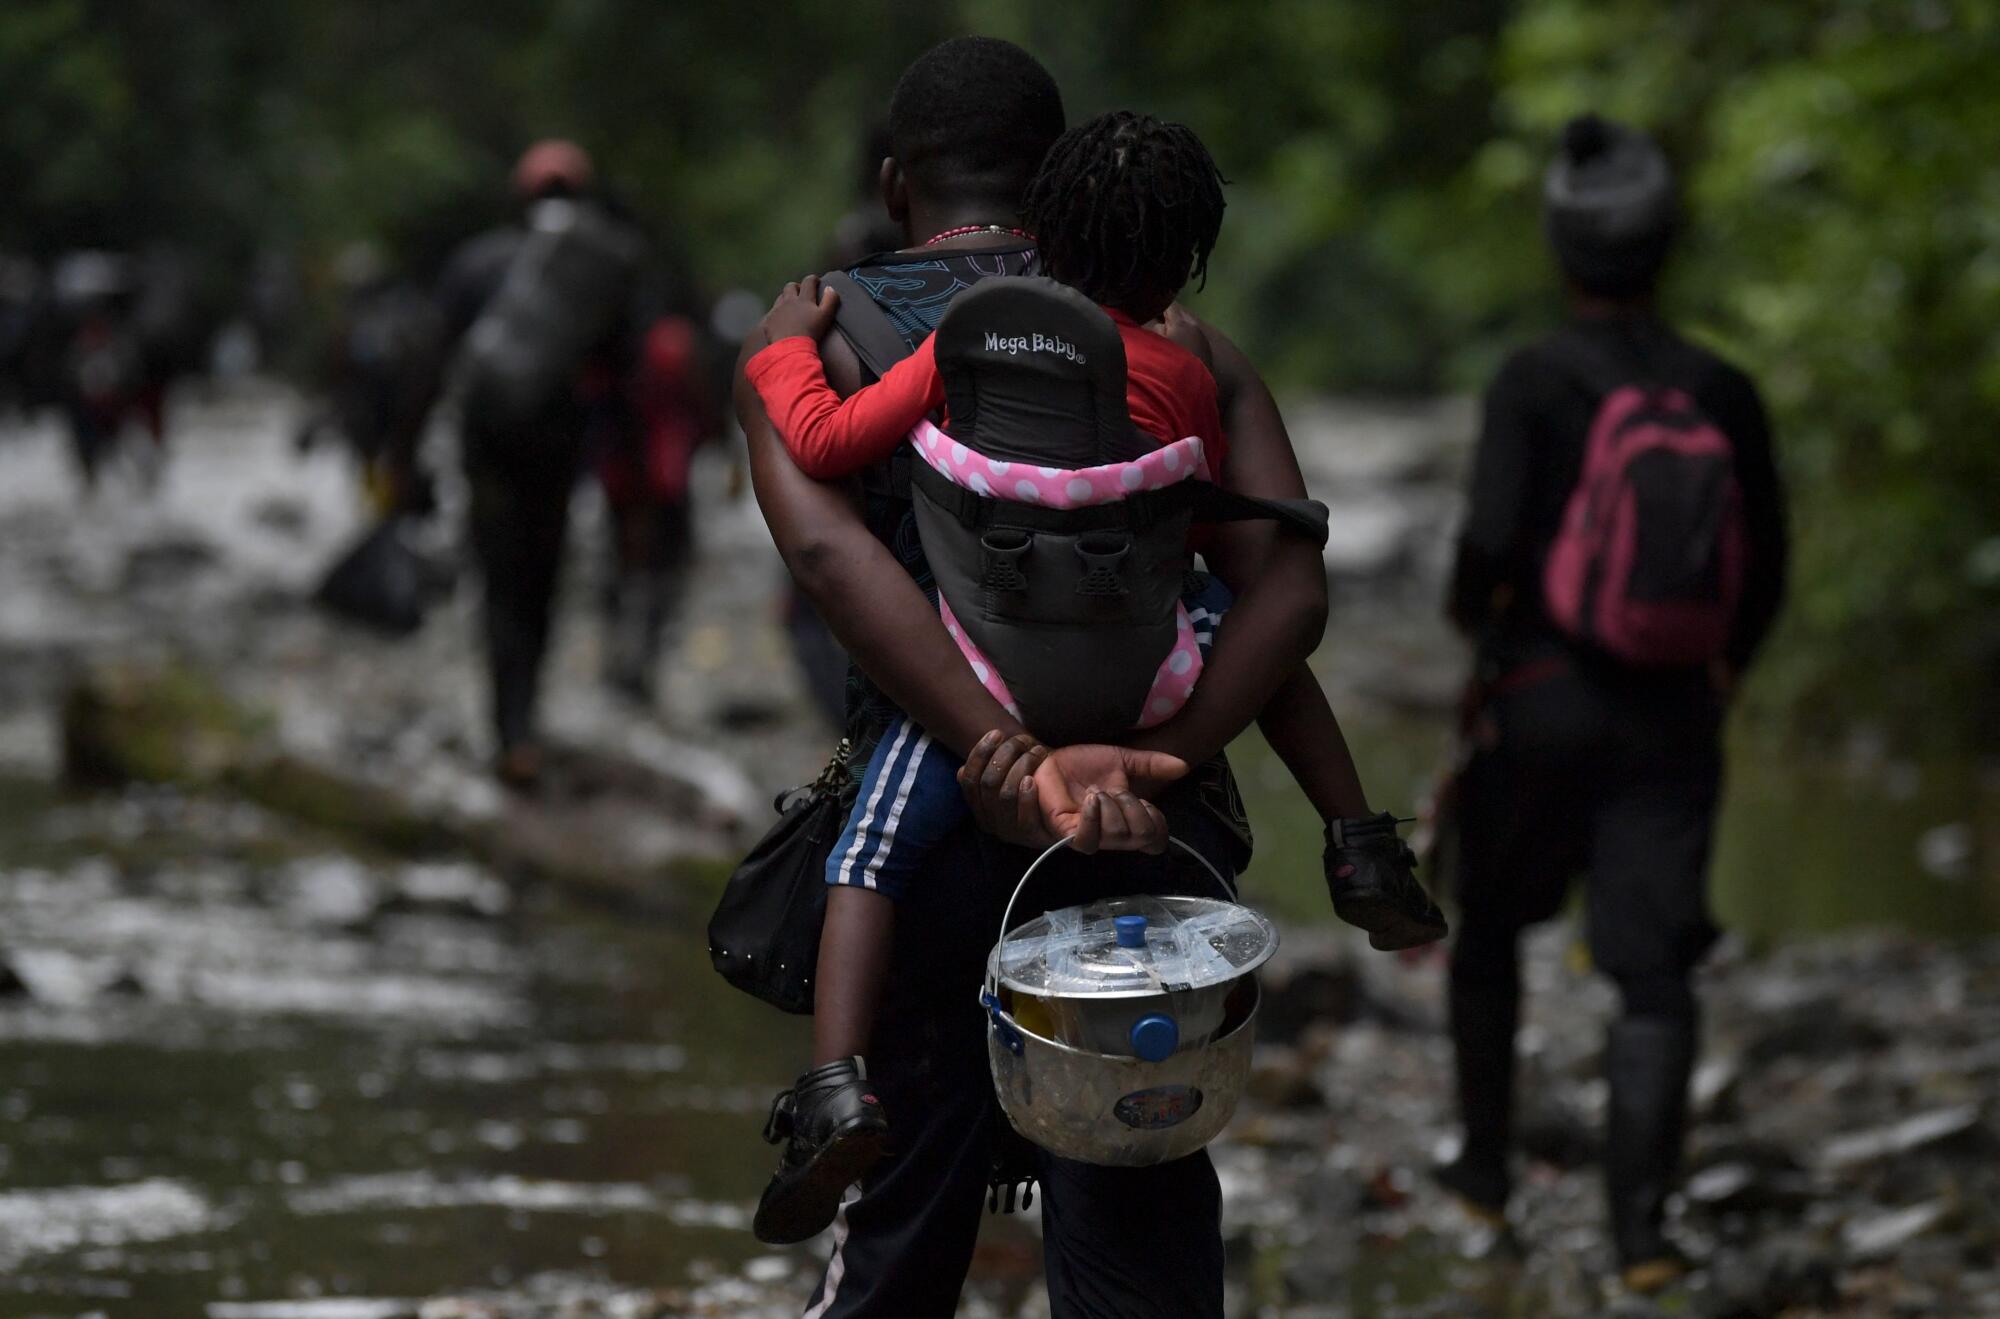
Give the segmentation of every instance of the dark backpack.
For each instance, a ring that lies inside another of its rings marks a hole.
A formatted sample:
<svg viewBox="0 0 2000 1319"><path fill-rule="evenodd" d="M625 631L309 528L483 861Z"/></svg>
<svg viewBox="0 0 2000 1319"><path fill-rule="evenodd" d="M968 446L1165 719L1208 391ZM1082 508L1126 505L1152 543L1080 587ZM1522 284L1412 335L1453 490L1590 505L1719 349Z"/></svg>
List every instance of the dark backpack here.
<svg viewBox="0 0 2000 1319"><path fill-rule="evenodd" d="M566 395L590 354L613 330L627 307L645 247L637 230L588 202L554 199L539 202L530 213L528 233L509 263L499 286L468 331L461 354L466 424L486 433L510 433L529 426Z"/></svg>
<svg viewBox="0 0 2000 1319"><path fill-rule="evenodd" d="M1543 590L1549 616L1562 631L1629 664L1648 667L1689 666L1724 655L1743 588L1747 540L1733 444L1686 390L1635 377L1634 370L1603 357L1591 346L1587 383L1601 398L1590 429L1580 476L1544 565Z"/></svg>

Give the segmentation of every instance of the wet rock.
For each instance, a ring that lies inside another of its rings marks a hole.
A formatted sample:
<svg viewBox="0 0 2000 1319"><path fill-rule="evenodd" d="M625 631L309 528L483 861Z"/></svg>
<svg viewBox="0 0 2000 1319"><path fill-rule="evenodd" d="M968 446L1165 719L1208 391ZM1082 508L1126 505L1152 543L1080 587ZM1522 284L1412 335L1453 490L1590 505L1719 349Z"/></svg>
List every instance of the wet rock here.
<svg viewBox="0 0 2000 1319"><path fill-rule="evenodd" d="M1825 1058L1848 1058L1877 1051L1890 1043L1886 1033L1872 1022L1856 1016L1839 998L1828 996L1792 1006L1754 1038L1742 1053L1745 1065L1752 1069L1762 1068L1784 1057Z"/></svg>
<svg viewBox="0 0 2000 1319"><path fill-rule="evenodd" d="M251 518L256 525L288 539L301 540L311 523L310 508L300 500L279 496L274 496L258 502L251 511Z"/></svg>
<svg viewBox="0 0 2000 1319"><path fill-rule="evenodd" d="M1745 1159L1715 1162L1689 1175L1683 1183L1683 1193L1691 1208L1715 1214L1769 1210L1797 1210L1816 1202L1821 1192L1808 1174L1787 1164L1761 1163Z"/></svg>
<svg viewBox="0 0 2000 1319"><path fill-rule="evenodd" d="M1312 1023L1350 1024L1361 1016L1365 992L1354 962L1334 938L1318 936L1289 937L1258 975L1262 995L1258 1011L1259 1041L1294 1043Z"/></svg>
<svg viewBox="0 0 2000 1319"><path fill-rule="evenodd" d="M1851 1258L1864 1261L1886 1258L1895 1254L1908 1243L1940 1226L1952 1212L1954 1202L1941 1198L1904 1208L1871 1213L1849 1221L1842 1231L1843 1244Z"/></svg>
<svg viewBox="0 0 2000 1319"><path fill-rule="evenodd" d="M63 699L60 714L65 779L73 785L100 788L139 782L199 787L212 786L248 756L258 731L256 725L201 675L188 667L105 664L89 668L74 676Z"/></svg>
<svg viewBox="0 0 2000 1319"><path fill-rule="evenodd" d="M1831 1171L1843 1171L1955 1139L1979 1126L1981 1114L1977 1104L1964 1104L1928 1111L1889 1125L1846 1134L1829 1140L1820 1154L1819 1164Z"/></svg>
<svg viewBox="0 0 2000 1319"><path fill-rule="evenodd" d="M206 541L191 537L179 537L134 547L127 555L123 569L122 589L127 592L154 590L180 581L217 563L220 557L216 549Z"/></svg>
<svg viewBox="0 0 2000 1319"><path fill-rule="evenodd" d="M1691 1082L1690 1091L1691 1112L1699 1120L1713 1120L1730 1112L1734 1106L1738 1085L1742 1078L1741 1059L1735 1055L1705 1057L1698 1065Z"/></svg>
<svg viewBox="0 0 2000 1319"><path fill-rule="evenodd" d="M1258 1102L1280 1109L1304 1108L1324 1104L1325 1097L1314 1077L1317 1060L1308 1050L1280 1045L1265 1045L1255 1051L1247 1093Z"/></svg>
<svg viewBox="0 0 2000 1319"><path fill-rule="evenodd" d="M1709 1263L1709 1294L1707 1312L1719 1319L1770 1319L1795 1309L1830 1307L1838 1303L1837 1257L1832 1248L1807 1233L1787 1233L1769 1237L1745 1249L1720 1251Z"/></svg>
<svg viewBox="0 0 2000 1319"><path fill-rule="evenodd" d="M683 906L684 881L734 859L736 817L689 782L634 759L572 747L551 746L546 781L536 796L472 807L433 795L420 799L382 779L309 761L284 751L267 722L242 709L200 673L184 666L105 665L84 670L71 684L61 712L66 776L79 786L115 787L137 782L234 793L270 811L373 850L410 858L465 853L508 875L556 883L575 893L623 907L670 910Z"/></svg>
<svg viewBox="0 0 2000 1319"><path fill-rule="evenodd" d="M117 997L138 998L146 996L146 986L135 971L129 968L125 968L116 973L103 987L100 992L106 995Z"/></svg>

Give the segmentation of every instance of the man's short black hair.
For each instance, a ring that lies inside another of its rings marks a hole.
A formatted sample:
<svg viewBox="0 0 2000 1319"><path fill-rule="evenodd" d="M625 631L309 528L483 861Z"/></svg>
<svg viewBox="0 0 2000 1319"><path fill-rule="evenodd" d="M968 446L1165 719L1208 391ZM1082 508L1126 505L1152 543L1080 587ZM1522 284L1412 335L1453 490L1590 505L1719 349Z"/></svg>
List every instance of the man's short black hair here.
<svg viewBox="0 0 2000 1319"><path fill-rule="evenodd" d="M1010 215L1018 211L1020 201L1049 147L1064 132L1064 112L1060 93L1051 75L1035 58L1013 43L995 38L972 36L943 41L915 60L900 77L891 99L889 127L894 154L911 188L929 198L994 204Z"/></svg>

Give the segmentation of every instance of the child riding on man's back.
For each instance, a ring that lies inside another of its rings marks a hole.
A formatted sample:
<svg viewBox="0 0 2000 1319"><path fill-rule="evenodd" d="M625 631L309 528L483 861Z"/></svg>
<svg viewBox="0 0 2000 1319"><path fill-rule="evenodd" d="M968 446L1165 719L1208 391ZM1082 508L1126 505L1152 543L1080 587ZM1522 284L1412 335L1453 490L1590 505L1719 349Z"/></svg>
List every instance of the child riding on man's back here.
<svg viewBox="0 0 2000 1319"><path fill-rule="evenodd" d="M1172 305L1189 278L1203 278L1224 210L1221 175L1199 140L1186 127L1118 111L1069 131L1051 149L1024 203L1024 220L1037 238L1043 270L1098 304L1114 324L1125 358L1124 403L1133 424L1157 445L1197 454L1206 474L1220 482L1228 453L1202 331ZM926 850L965 818L955 757L905 719L883 736L865 772L854 812L828 863L828 919L817 970L814 1068L777 1102L770 1134L789 1138L780 1167L759 1204L756 1234L772 1243L801 1240L825 1228L843 1192L887 1148L887 1120L866 1083L862 1059L879 999L896 898ZM947 403L935 335L871 386L841 402L826 383L816 344L833 323L838 299L811 280L787 288L763 323L771 344L749 361L746 372L801 470L820 478L843 477L886 458L920 422ZM1443 934L1443 919L1415 885L1389 816L1369 816L1336 722L1310 675L1302 670L1265 712L1313 735L1315 752L1289 762L1329 824L1328 877L1340 914L1370 929L1378 947L1405 947ZM1188 644L1210 643L1230 596L1220 583L1196 574L1180 604L1181 633ZM1146 701L1151 720L1170 716L1178 702L1165 698ZM951 630L977 671L985 668L955 624ZM1199 658L1175 656L1174 672L1199 671Z"/></svg>

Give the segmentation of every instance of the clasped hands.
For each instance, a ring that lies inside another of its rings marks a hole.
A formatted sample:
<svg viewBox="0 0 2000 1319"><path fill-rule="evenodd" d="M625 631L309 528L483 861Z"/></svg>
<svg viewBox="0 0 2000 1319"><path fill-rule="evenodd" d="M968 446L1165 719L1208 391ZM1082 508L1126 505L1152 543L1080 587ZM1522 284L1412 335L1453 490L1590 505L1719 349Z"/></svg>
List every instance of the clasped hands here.
<svg viewBox="0 0 2000 1319"><path fill-rule="evenodd" d="M1025 733L1009 737L993 730L979 741L958 773L958 782L980 827L1006 842L1044 848L1060 838L1070 838L1074 850L1089 853L1101 850L1165 851L1168 839L1165 817L1148 798L1188 772L1187 763L1166 753L1099 744L1082 744L1050 750Z"/></svg>

